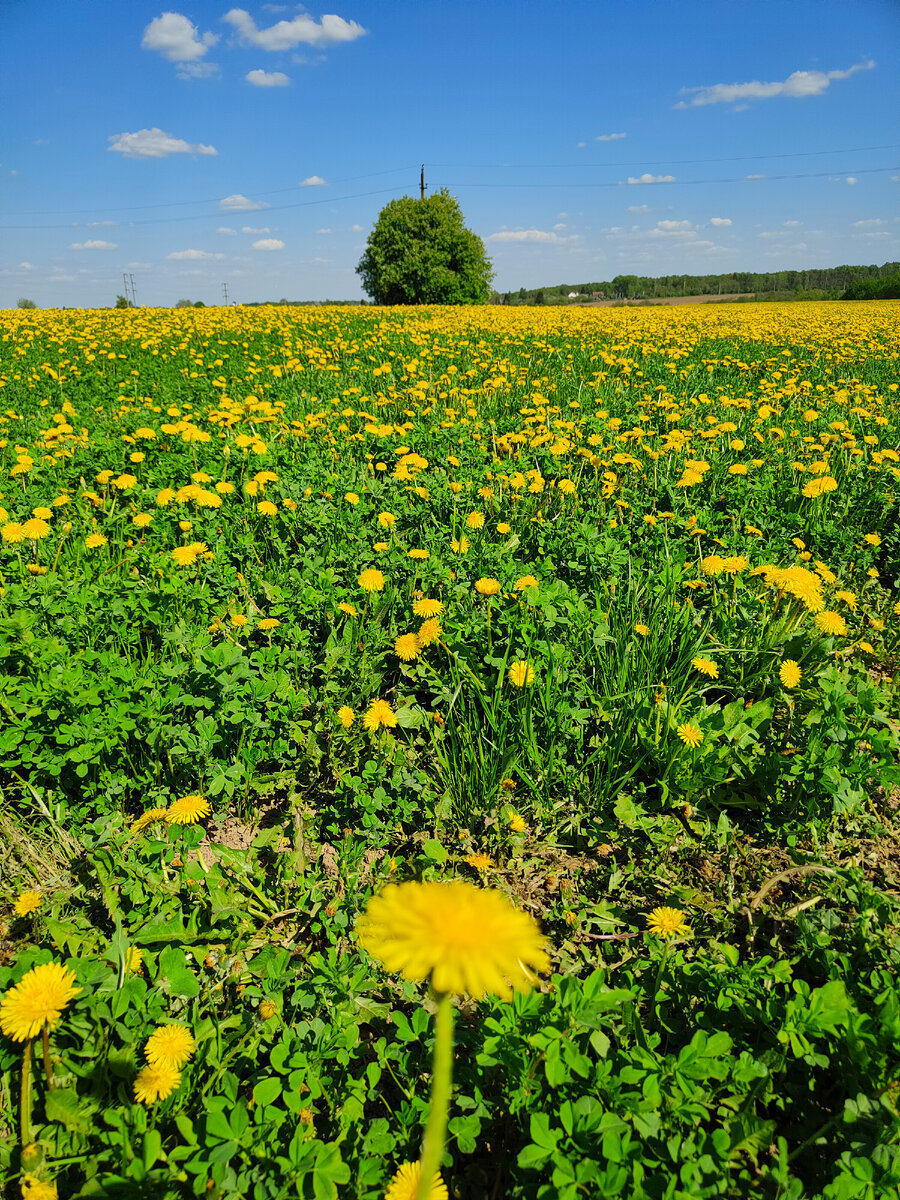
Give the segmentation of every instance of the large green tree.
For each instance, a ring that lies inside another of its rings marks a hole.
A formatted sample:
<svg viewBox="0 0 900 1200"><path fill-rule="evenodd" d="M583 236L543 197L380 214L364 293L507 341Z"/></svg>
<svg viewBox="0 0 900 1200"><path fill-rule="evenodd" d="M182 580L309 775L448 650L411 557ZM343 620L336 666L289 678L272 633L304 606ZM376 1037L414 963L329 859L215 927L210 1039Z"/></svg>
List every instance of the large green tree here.
<svg viewBox="0 0 900 1200"><path fill-rule="evenodd" d="M493 273L482 240L467 228L457 200L444 189L422 200L407 196L390 202L380 213L357 269L365 291L376 304L482 304L488 301Z"/></svg>

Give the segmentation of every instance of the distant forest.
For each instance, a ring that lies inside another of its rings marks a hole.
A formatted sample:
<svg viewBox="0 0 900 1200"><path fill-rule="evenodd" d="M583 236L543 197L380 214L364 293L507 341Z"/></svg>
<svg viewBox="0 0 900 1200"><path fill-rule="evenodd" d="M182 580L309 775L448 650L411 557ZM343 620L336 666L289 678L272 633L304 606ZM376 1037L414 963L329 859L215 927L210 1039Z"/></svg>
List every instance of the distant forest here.
<svg viewBox="0 0 900 1200"><path fill-rule="evenodd" d="M882 265L847 265L830 268L768 272L735 272L717 275L669 275L658 277L619 275L612 280L577 284L561 284L533 289L493 293L490 303L510 305L577 305L595 300L636 301L687 296L741 296L758 300L785 299L857 299L900 298L900 262L889 262Z"/></svg>

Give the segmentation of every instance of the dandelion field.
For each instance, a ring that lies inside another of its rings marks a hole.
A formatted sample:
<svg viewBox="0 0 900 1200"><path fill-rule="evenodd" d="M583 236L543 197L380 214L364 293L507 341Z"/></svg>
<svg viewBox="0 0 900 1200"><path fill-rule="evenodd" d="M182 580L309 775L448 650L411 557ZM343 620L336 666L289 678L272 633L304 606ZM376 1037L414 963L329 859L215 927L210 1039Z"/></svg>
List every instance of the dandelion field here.
<svg viewBox="0 0 900 1200"><path fill-rule="evenodd" d="M9 1196L394 1200L583 1197L876 1200L900 1189L900 712L894 675L900 668L900 303L886 302L595 310L288 308L3 313L0 347L0 1173Z"/></svg>

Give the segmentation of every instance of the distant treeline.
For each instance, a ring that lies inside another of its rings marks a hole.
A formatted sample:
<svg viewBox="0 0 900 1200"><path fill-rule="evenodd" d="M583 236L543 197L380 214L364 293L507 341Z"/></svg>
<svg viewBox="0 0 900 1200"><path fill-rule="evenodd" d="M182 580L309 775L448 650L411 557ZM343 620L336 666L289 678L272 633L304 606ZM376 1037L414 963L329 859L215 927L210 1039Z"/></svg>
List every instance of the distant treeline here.
<svg viewBox="0 0 900 1200"><path fill-rule="evenodd" d="M847 265L830 268L768 272L735 272L717 275L669 275L658 277L620 275L611 280L577 284L562 284L518 291L492 293L491 304L536 305L582 304L592 300L646 300L690 296L741 295L761 298L798 299L863 299L900 298L900 262L890 262L882 265Z"/></svg>

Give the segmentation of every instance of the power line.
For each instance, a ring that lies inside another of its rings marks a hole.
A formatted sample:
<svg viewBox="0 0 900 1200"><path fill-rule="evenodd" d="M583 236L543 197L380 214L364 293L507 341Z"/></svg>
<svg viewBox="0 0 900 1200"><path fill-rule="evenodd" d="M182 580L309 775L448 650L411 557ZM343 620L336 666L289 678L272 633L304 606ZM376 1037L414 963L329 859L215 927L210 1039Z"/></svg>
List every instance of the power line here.
<svg viewBox="0 0 900 1200"><path fill-rule="evenodd" d="M200 204L220 203L224 197L217 196L203 199L167 202L155 204L131 206L118 206L77 210L36 210L25 213L11 212L7 216L26 215L76 215L95 214L99 212L118 212L141 211ZM332 181L335 185L358 180L405 172L415 168L407 166L399 168L348 177ZM267 191L250 192L247 197L283 194L296 191L297 184L291 186Z"/></svg>
<svg viewBox="0 0 900 1200"><path fill-rule="evenodd" d="M674 160L660 159L628 161L607 161L592 163L530 163L430 163L430 167L477 169L535 169L586 168L593 169L609 167L679 165L692 165L724 162L759 161L772 159L791 158L900 149L900 143L884 145L809 151L797 151L758 155L745 155L722 157Z"/></svg>

